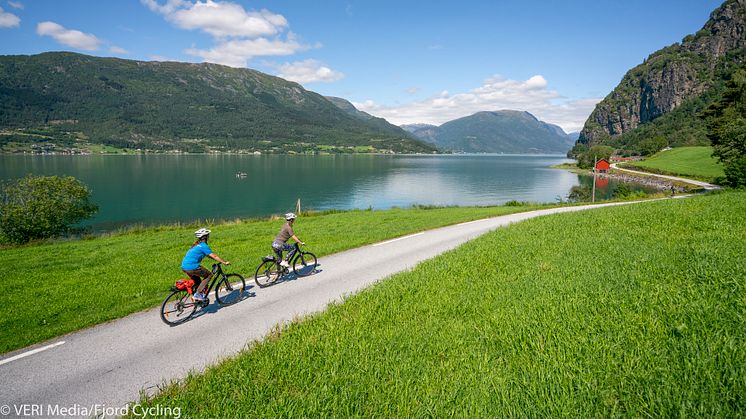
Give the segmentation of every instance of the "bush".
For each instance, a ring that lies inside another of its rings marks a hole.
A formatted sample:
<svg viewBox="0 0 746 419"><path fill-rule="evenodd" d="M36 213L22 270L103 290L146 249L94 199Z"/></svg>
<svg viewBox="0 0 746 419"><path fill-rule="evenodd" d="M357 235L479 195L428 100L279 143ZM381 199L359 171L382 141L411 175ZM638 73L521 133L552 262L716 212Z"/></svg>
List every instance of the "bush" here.
<svg viewBox="0 0 746 419"><path fill-rule="evenodd" d="M742 156L732 160L724 167L725 177L725 185L736 188L746 188L746 156Z"/></svg>
<svg viewBox="0 0 746 419"><path fill-rule="evenodd" d="M640 142L638 146L638 150L642 155L646 156L655 154L663 149L668 146L667 140L662 136L658 136L654 137L648 138Z"/></svg>
<svg viewBox="0 0 746 419"><path fill-rule="evenodd" d="M18 244L37 239L43 239L64 234L73 230L71 226L91 216L98 210L97 206L89 202L90 192L86 186L74 177L40 176L29 175L22 179L2 185L0 189L0 234L6 242Z"/></svg>
<svg viewBox="0 0 746 419"><path fill-rule="evenodd" d="M610 156L614 153L614 148L607 146L597 145L591 147L586 151L578 155L577 159L578 163L577 162L578 167L583 169L592 168L596 160L605 159L610 160Z"/></svg>

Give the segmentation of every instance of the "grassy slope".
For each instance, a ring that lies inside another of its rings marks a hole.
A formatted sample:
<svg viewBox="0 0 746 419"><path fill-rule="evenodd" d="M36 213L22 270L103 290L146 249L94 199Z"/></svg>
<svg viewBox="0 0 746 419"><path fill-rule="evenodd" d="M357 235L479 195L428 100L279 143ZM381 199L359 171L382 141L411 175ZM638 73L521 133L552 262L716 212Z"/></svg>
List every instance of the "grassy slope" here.
<svg viewBox="0 0 746 419"><path fill-rule="evenodd" d="M724 176L723 168L712 155L712 147L680 147L658 153L644 161L636 162L630 165L623 165L626 167L634 166L643 169L651 169L658 173L697 178L707 181L711 181L718 177Z"/></svg>
<svg viewBox="0 0 746 419"><path fill-rule="evenodd" d="M184 276L179 267L184 254L191 245L195 226L154 228L107 237L45 245L10 248L0 251L0 273L6 286L0 310L0 353L22 347L157 305L165 298L168 289L176 279ZM414 209L397 209L385 211L356 211L299 218L294 227L298 236L309 244L307 249L321 256L389 238L449 224L533 209L537 207L517 207ZM234 263L226 270L240 273L253 282L253 272L263 255L271 254L270 244L284 220L228 224L212 227L211 247L222 257Z"/></svg>
<svg viewBox="0 0 746 419"><path fill-rule="evenodd" d="M244 353L202 374L189 377L183 386L172 386L150 403L177 406L189 417L210 417L217 414L246 417L317 417L340 416L406 417L416 416L523 417L653 416L670 417L734 417L746 415L746 239L746 192L664 201L534 219L499 230L403 274L399 274L310 319L289 326Z"/></svg>

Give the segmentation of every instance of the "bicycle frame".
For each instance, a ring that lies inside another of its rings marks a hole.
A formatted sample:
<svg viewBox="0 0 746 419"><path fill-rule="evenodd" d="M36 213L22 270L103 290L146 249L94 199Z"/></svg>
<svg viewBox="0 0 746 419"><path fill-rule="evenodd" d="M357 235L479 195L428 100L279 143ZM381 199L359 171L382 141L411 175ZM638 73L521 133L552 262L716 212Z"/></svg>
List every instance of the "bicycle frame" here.
<svg viewBox="0 0 746 419"><path fill-rule="evenodd" d="M290 251L293 252L293 256L287 260L288 264L292 265L295 260L296 259L300 256L301 252L300 246L297 241L294 244L294 250ZM279 260L276 256L273 256L276 265L282 269L280 270L289 271L289 269L280 265L281 260L282 262L282 256Z"/></svg>
<svg viewBox="0 0 746 419"><path fill-rule="evenodd" d="M222 263L216 263L212 265L212 275L206 288L202 293L206 296L212 291L213 287L219 283L219 280L223 278L224 274L222 270Z"/></svg>
<svg viewBox="0 0 746 419"><path fill-rule="evenodd" d="M202 290L203 295L207 296L211 292L213 288L225 274L222 270L222 263L216 263L212 265L211 270L212 274L207 285L203 291ZM196 291L197 287L193 287L193 291ZM189 295L193 297L193 293Z"/></svg>

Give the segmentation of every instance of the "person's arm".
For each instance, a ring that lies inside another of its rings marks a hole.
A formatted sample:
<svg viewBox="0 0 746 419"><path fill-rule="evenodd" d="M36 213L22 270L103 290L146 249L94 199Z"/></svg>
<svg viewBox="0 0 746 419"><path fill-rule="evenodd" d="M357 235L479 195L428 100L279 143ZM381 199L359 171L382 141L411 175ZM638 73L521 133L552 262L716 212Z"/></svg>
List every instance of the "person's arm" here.
<svg viewBox="0 0 746 419"><path fill-rule="evenodd" d="M221 258L216 254L214 253L210 253L208 256L212 259L216 261L226 265L230 265L230 261L226 261Z"/></svg>
<svg viewBox="0 0 746 419"><path fill-rule="evenodd" d="M293 234L291 237L297 242L303 245L305 245L305 242L301 241L297 236Z"/></svg>

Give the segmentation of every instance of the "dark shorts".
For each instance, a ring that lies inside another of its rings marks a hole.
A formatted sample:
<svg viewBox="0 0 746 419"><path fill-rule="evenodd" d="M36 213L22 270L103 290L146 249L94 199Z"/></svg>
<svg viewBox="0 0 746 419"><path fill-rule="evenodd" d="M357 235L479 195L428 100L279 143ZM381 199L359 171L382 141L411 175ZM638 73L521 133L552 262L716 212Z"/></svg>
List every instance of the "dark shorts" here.
<svg viewBox="0 0 746 419"><path fill-rule="evenodd" d="M182 269L182 271L190 277L190 279L194 280L195 284L195 289L199 286L203 278L209 278L212 272L201 266L194 270L186 270Z"/></svg>

